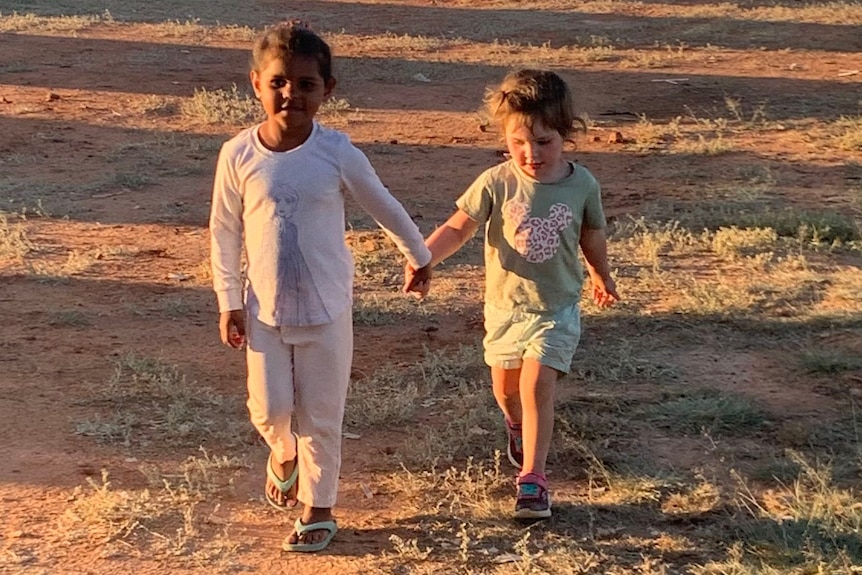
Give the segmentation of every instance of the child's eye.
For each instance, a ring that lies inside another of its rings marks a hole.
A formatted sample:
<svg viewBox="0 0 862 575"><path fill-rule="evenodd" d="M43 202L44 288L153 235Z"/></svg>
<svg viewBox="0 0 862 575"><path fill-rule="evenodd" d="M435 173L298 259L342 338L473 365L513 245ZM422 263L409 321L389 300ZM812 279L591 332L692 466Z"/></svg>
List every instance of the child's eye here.
<svg viewBox="0 0 862 575"><path fill-rule="evenodd" d="M286 80L276 78L270 81L270 87L275 89L279 89L285 86L286 84Z"/></svg>
<svg viewBox="0 0 862 575"><path fill-rule="evenodd" d="M300 83L300 88L304 91L313 91L316 87L316 83L312 81L305 80Z"/></svg>

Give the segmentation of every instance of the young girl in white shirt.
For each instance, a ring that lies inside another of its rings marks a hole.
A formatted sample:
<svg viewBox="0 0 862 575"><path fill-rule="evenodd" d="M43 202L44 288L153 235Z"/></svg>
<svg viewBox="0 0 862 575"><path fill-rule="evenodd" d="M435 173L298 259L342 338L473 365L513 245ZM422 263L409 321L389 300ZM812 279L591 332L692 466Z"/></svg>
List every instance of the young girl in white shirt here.
<svg viewBox="0 0 862 575"><path fill-rule="evenodd" d="M223 145L217 163L210 220L213 280L220 313L219 329L222 342L236 349L246 348L248 405L251 421L270 448L264 497L276 508L286 510L301 502L304 508L282 546L287 551L319 551L327 546L338 529L330 509L335 505L341 458L341 429L353 351L352 312L353 259L345 243L345 192L349 192L382 228L425 280L431 256L416 225L379 179L365 155L344 134L316 123L315 114L335 88L330 47L303 24L289 21L270 28L254 43L250 80L267 120L240 133ZM244 271L241 263L243 252L248 262Z"/></svg>
<svg viewBox="0 0 862 575"><path fill-rule="evenodd" d="M555 383L561 374L567 373L580 337L579 303L584 276L578 253L584 254L594 300L602 308L619 299L608 265L604 217L599 185L588 170L564 158L563 145L574 133L576 119L569 87L555 72L535 70L522 70L509 74L498 87L488 92L485 102L488 115L504 137L511 159L482 173L456 202L458 210L447 222L432 233L426 242L432 253L432 267L455 252L484 224L486 281L484 308L485 322L484 359L490 367L493 392L507 424L509 460L520 469L514 512L515 518L531 520L552 516L545 466L553 431ZM430 285L427 271L417 272L407 264L405 290L427 293Z"/></svg>

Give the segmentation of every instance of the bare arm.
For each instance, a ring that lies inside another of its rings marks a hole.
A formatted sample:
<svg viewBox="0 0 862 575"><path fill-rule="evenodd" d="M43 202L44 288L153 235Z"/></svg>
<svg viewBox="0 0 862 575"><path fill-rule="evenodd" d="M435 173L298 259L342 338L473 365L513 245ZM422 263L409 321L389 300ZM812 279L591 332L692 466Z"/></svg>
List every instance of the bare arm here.
<svg viewBox="0 0 862 575"><path fill-rule="evenodd" d="M606 307L611 305L621 297L617 294L615 282L611 277L607 256L607 243L606 234L604 228L594 229L582 227L581 231L580 246L586 260L587 268L591 282L594 301L600 307Z"/></svg>
<svg viewBox="0 0 862 575"><path fill-rule="evenodd" d="M476 221L470 218L466 213L459 209L443 225L439 227L426 239L425 243L431 252L432 258L428 265L418 269L414 268L408 264L405 269L405 280L403 292L416 292L421 298L430 290L431 269L456 252L474 235L479 225Z"/></svg>
<svg viewBox="0 0 862 575"><path fill-rule="evenodd" d="M459 250L475 233L479 224L468 216L465 212L459 209L440 227L439 227L424 241L433 255L430 264L432 268Z"/></svg>

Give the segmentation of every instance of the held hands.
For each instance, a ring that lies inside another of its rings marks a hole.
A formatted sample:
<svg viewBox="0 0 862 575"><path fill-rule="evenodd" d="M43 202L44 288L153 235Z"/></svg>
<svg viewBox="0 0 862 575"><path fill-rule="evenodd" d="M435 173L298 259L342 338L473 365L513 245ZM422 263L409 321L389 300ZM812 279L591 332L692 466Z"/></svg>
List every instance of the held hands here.
<svg viewBox="0 0 862 575"><path fill-rule="evenodd" d="M430 264L418 269L413 268L408 262L405 266L405 279L402 289L403 293L413 293L417 299L422 299L427 295L430 289L431 279L431 269Z"/></svg>
<svg viewBox="0 0 862 575"><path fill-rule="evenodd" d="M609 276L604 278L598 274L590 274L593 300L598 307L603 308L609 307L621 299L616 290L616 286L614 280Z"/></svg>
<svg viewBox="0 0 862 575"><path fill-rule="evenodd" d="M219 324L219 330L222 343L236 349L242 349L246 342L246 335L245 314L243 310L233 310L220 313Z"/></svg>

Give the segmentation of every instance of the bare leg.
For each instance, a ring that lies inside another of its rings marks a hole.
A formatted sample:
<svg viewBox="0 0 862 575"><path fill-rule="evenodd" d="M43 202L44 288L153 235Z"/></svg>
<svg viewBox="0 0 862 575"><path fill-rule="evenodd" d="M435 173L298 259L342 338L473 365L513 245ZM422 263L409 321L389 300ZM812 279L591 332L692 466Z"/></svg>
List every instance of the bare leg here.
<svg viewBox="0 0 862 575"><path fill-rule="evenodd" d="M505 369L501 367L491 367L491 377L494 396L502 412L508 421L515 424L521 423L522 418L522 411L519 385L521 374L521 369Z"/></svg>
<svg viewBox="0 0 862 575"><path fill-rule="evenodd" d="M555 387L559 374L555 369L542 365L533 359L525 359L521 369L519 383L522 412L522 431L524 456L521 474L534 473L544 476L546 463L552 437L554 422L554 407Z"/></svg>

